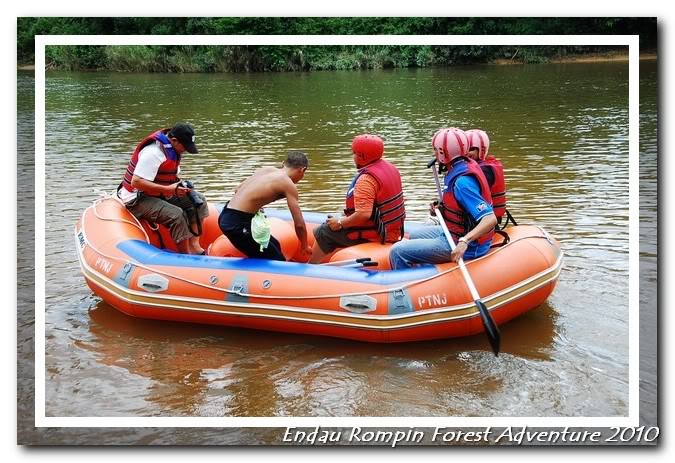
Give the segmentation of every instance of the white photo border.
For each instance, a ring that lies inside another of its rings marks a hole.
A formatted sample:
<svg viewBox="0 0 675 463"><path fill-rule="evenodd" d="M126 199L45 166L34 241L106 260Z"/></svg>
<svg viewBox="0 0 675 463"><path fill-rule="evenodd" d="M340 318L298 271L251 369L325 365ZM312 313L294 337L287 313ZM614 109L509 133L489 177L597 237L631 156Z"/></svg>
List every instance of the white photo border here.
<svg viewBox="0 0 675 463"><path fill-rule="evenodd" d="M300 427L507 427L516 426L539 427L639 427L639 139L639 35L633 35L191 35L36 35L35 41L35 427L46 427ZM583 45L628 46L629 52L629 304L629 397L628 416L612 417L92 417L46 416L45 389L45 222L45 154L46 150L45 103L45 48L49 45L526 45Z"/></svg>

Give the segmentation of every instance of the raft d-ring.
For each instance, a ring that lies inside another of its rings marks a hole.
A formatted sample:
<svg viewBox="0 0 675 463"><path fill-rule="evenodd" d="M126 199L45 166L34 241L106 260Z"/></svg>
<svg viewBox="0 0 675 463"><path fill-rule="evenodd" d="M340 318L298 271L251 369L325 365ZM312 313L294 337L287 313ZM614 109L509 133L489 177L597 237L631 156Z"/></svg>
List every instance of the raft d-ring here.
<svg viewBox="0 0 675 463"><path fill-rule="evenodd" d="M263 289L268 289L270 288L272 284L271 280L267 279L263 281L262 284Z"/></svg>
<svg viewBox="0 0 675 463"><path fill-rule="evenodd" d="M409 302L405 289L397 289L392 292L394 300L393 301L395 310L399 311L403 310L408 311L408 309L413 309Z"/></svg>
<svg viewBox="0 0 675 463"><path fill-rule="evenodd" d="M130 262L126 262L128 263L125 263L121 270L119 275L119 279L123 281L126 281L129 275L129 274L133 268L133 266Z"/></svg>
<svg viewBox="0 0 675 463"><path fill-rule="evenodd" d="M241 295L241 293L244 289L244 286L240 284L235 284L232 288L232 292L233 292L236 294Z"/></svg>
<svg viewBox="0 0 675 463"><path fill-rule="evenodd" d="M213 285L217 284L219 280L217 276L216 275L212 275L209 280L212 285Z"/></svg>

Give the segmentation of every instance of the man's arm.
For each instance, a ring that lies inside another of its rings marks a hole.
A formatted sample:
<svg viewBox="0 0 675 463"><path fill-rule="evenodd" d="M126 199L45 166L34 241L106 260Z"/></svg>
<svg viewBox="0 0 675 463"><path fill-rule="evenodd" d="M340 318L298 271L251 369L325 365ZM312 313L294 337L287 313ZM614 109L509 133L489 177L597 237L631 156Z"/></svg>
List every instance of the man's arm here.
<svg viewBox="0 0 675 463"><path fill-rule="evenodd" d="M344 217L340 219L341 224L343 228L357 227L363 224L368 221L372 213L370 212L355 211L354 213L347 217Z"/></svg>
<svg viewBox="0 0 675 463"><path fill-rule="evenodd" d="M166 158L163 152L158 148L156 144L151 144L141 150L131 183L133 187L140 191L154 196L163 195L168 198L176 194L182 197L189 190L182 187L177 188L178 182L168 185L162 185L154 182L159 168Z"/></svg>
<svg viewBox="0 0 675 463"><path fill-rule="evenodd" d="M166 197L170 197L177 193L178 197L184 195L190 190L186 188L178 186L178 182L168 185L162 185L142 178L135 175L132 178L131 185L140 191L154 196L163 195Z"/></svg>
<svg viewBox="0 0 675 463"><path fill-rule="evenodd" d="M457 200L461 205L472 217L477 222L476 226L467 233L464 237L467 242L460 241L451 255L451 259L456 262L463 256L468 247L468 243L479 238L493 229L497 225L497 220L490 205L486 203L480 194L480 188L477 182L473 179L466 177L461 177L455 184L455 188L454 193Z"/></svg>
<svg viewBox="0 0 675 463"><path fill-rule="evenodd" d="M475 227L463 237L469 242L479 238L483 235L487 233L496 226L497 222L496 216L491 212L481 218ZM456 243L455 249L451 254L451 260L454 262L458 262L460 258L462 258L468 247L467 241L460 241Z"/></svg>
<svg viewBox="0 0 675 463"><path fill-rule="evenodd" d="M361 226L370 220L372 213L377 192L377 184L375 179L368 174L364 174L358 180L355 186L354 196L355 206L355 210L350 216L337 218L333 217L327 221L328 225L331 230L336 231L341 228L337 223L339 219L342 228L348 228Z"/></svg>
<svg viewBox="0 0 675 463"><path fill-rule="evenodd" d="M466 240L469 242L479 238L494 229L497 223L496 216L491 212L481 218L477 224L470 232L465 235Z"/></svg>
<svg viewBox="0 0 675 463"><path fill-rule="evenodd" d="M308 244L307 239L307 234L306 225L299 204L297 187L289 179L285 184L284 193L286 197L288 207L293 218L296 235L300 241L301 249L311 254L311 249Z"/></svg>

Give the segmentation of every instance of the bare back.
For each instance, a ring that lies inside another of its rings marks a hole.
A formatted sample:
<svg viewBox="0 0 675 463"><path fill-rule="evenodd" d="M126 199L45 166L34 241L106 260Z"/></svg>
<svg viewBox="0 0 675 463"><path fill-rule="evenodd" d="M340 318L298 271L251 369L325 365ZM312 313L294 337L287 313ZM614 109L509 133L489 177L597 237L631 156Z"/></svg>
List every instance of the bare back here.
<svg viewBox="0 0 675 463"><path fill-rule="evenodd" d="M263 167L255 171L250 177L240 184L235 193L228 204L228 208L250 213L255 213L266 205L279 199L286 197L290 190L298 191L296 187L289 177L284 173L283 169L272 167Z"/></svg>

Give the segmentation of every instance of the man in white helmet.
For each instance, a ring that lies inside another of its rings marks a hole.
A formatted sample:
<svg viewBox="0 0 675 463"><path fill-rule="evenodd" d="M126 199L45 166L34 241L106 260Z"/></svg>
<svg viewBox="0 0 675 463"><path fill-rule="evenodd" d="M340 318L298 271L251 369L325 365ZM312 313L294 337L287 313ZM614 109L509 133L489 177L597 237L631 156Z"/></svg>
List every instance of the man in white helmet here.
<svg viewBox="0 0 675 463"><path fill-rule="evenodd" d="M489 154L490 141L486 132L479 129L473 129L465 132L468 139L468 156L479 164L488 182L491 192L494 213L500 225L506 212L506 205L507 201L506 190L506 185L503 166L501 162L493 156Z"/></svg>
<svg viewBox="0 0 675 463"><path fill-rule="evenodd" d="M478 164L467 158L468 142L466 134L458 128L447 128L439 131L432 137L432 145L438 162L449 169L444 179L443 195L440 210L447 226L457 245L453 252L440 225L422 227L410 233L410 239L395 244L390 251L390 263L392 269L406 268L425 263L436 264L479 257L488 253L497 220L493 212L490 190L486 179Z"/></svg>

